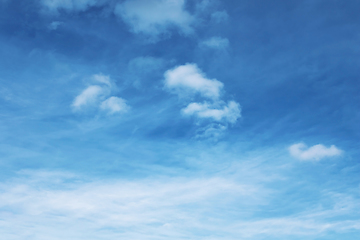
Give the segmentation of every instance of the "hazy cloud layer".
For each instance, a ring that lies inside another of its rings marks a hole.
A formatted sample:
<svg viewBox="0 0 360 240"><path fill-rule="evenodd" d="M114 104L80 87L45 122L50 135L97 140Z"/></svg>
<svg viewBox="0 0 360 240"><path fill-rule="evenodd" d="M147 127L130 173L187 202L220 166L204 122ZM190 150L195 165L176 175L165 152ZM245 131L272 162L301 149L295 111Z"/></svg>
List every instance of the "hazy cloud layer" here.
<svg viewBox="0 0 360 240"><path fill-rule="evenodd" d="M202 42L201 41L201 46L210 48L215 49L226 49L229 45L229 40L227 38L217 37L213 37L211 38L206 40Z"/></svg>
<svg viewBox="0 0 360 240"><path fill-rule="evenodd" d="M115 10L115 14L122 18L130 27L133 32L146 34L156 36L168 31L169 29L174 28L178 29L183 33L188 34L192 32L192 24L195 18L184 9L185 5L185 0L127 0L117 5Z"/></svg>

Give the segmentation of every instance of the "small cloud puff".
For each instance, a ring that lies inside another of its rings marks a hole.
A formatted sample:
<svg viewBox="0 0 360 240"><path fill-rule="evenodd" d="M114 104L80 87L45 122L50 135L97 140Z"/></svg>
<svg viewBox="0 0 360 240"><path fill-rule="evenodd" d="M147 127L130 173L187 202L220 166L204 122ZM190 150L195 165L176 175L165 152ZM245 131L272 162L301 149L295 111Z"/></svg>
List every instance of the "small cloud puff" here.
<svg viewBox="0 0 360 240"><path fill-rule="evenodd" d="M336 147L337 146L332 145L328 148L321 144L315 145L311 147L307 148L307 146L303 143L298 143L289 147L289 151L292 156L298 159L302 160L317 161L327 157L331 157L338 156L342 154L342 151Z"/></svg>
<svg viewBox="0 0 360 240"><path fill-rule="evenodd" d="M157 36L167 31L169 28L174 27L178 28L181 32L187 34L192 32L192 28L191 25L194 19L188 12L184 10L185 4L185 0L127 0L122 3L118 4L115 9L115 14L122 18L132 29L133 33L142 33L154 36Z"/></svg>
<svg viewBox="0 0 360 240"><path fill-rule="evenodd" d="M202 42L201 45L202 46L203 46L215 49L225 49L229 46L229 42L227 38L215 37L213 37L209 39Z"/></svg>
<svg viewBox="0 0 360 240"><path fill-rule="evenodd" d="M226 105L221 108L220 109L215 107L214 104L204 103L190 103L186 108L182 109L182 113L185 115L194 115L200 118L209 118L219 122L221 121L225 121L231 123L235 123L237 120L241 115L240 107L239 104L233 101L230 101L226 107Z"/></svg>
<svg viewBox="0 0 360 240"><path fill-rule="evenodd" d="M101 103L100 108L105 111L106 111L110 114L112 114L122 112L126 112L129 108L124 99L118 97L112 96Z"/></svg>
<svg viewBox="0 0 360 240"><path fill-rule="evenodd" d="M92 80L98 85L92 85L88 87L79 94L74 100L71 106L75 112L78 112L85 109L89 107L94 107L99 108L104 111L106 111L110 114L118 113L122 112L126 112L129 108L124 99L118 97L112 96L107 98L111 92L114 87L109 76L104 75L100 74L96 74L92 76ZM105 100L103 99L108 98Z"/></svg>
<svg viewBox="0 0 360 240"><path fill-rule="evenodd" d="M104 90L102 87L95 85L91 85L81 92L75 99L72 104L73 109L76 111L80 110L83 107L88 105L93 104L100 98L100 96L104 94Z"/></svg>
<svg viewBox="0 0 360 240"><path fill-rule="evenodd" d="M175 90L178 94L184 91L194 93L200 93L204 97L215 99L219 98L221 89L223 88L223 83L215 79L207 79L201 71L196 64L188 64L182 65L170 70L166 71L164 75L165 77L165 86L171 90Z"/></svg>

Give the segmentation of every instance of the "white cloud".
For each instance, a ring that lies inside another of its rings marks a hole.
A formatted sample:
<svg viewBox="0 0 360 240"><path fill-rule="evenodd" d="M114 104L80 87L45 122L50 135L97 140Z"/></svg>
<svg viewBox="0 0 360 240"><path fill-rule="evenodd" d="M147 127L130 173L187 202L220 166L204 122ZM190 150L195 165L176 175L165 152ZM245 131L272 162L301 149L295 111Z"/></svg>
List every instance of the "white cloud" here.
<svg viewBox="0 0 360 240"><path fill-rule="evenodd" d="M222 178L204 178L194 179L174 178L142 179L130 181L113 179L112 181L86 181L80 178L71 176L71 174L49 173L40 172L40 176L35 172L28 172L26 175L5 184L0 184L0 235L8 240L19 239L36 239L27 237L31 235L39 239L55 240L60 239L103 239L105 235L107 239L183 239L184 233L196 237L196 233L188 231L195 226L206 231L208 228L201 220L204 214L216 217L216 209L221 205L225 208L227 204L238 199L248 199L251 204L255 203L261 193L256 187L241 184Z"/></svg>
<svg viewBox="0 0 360 240"><path fill-rule="evenodd" d="M196 64L184 64L186 65L179 66L173 69L166 71L164 75L165 77L165 85L168 89L177 91L177 93L181 93L185 91L192 93L200 93L204 97L215 99L219 98L221 89L223 88L223 83L215 79L207 79L201 71Z"/></svg>
<svg viewBox="0 0 360 240"><path fill-rule="evenodd" d="M131 28L134 33L144 33L150 35L156 36L165 32L170 28L175 27L184 33L191 33L192 29L191 25L194 19L184 8L185 6L185 0L126 0L126 1L116 6L115 14L121 17Z"/></svg>
<svg viewBox="0 0 360 240"><path fill-rule="evenodd" d="M88 87L78 95L75 99L72 104L73 109L75 110L79 110L83 107L89 105L95 104L104 93L104 89L101 87L97 85L92 85Z"/></svg>
<svg viewBox="0 0 360 240"><path fill-rule="evenodd" d="M124 99L117 97L112 96L101 103L100 108L105 111L107 111L111 114L122 112L126 112L128 109L129 108Z"/></svg>
<svg viewBox="0 0 360 240"><path fill-rule="evenodd" d="M111 83L110 77L106 75L100 74L96 74L91 77L96 81L96 82L105 84L106 85L109 87L111 87L112 84Z"/></svg>
<svg viewBox="0 0 360 240"><path fill-rule="evenodd" d="M215 49L224 49L228 47L229 46L229 42L227 38L215 37L213 37L209 39L202 42L201 45L204 46Z"/></svg>
<svg viewBox="0 0 360 240"><path fill-rule="evenodd" d="M332 157L341 155L342 151L336 147L337 146L332 145L328 148L321 144L315 145L311 147L307 148L307 146L303 143L299 143L293 145L289 147L289 151L292 156L301 160L320 160L327 157Z"/></svg>
<svg viewBox="0 0 360 240"><path fill-rule="evenodd" d="M8 180L0 184L0 235L5 240L32 239L58 240L63 239L94 240L105 239L168 239L179 240L185 238L199 240L204 238L204 233L208 233L209 239L256 239L260 238L279 239L296 239L300 237L313 239L328 232L342 232L360 230L360 223L358 215L358 198L351 199L344 208L339 209L332 206L321 210L311 209L307 212L297 212L296 214L279 217L263 217L259 219L258 212L263 209L269 198L269 190L255 184L242 184L232 179L218 177L178 178L164 177L130 180L113 179L106 181L86 179L71 173L53 172L40 172L26 171L16 178ZM337 202L349 201L347 195L341 197Z"/></svg>
<svg viewBox="0 0 360 240"><path fill-rule="evenodd" d="M100 110L105 111L111 114L122 112L126 112L129 108L124 99L118 97L112 96L108 97L116 86L112 82L110 77L106 75L100 74L96 74L91 77L92 81L96 83L96 85L92 85L88 87L77 96L72 103L72 107L74 111L79 111L86 107L92 106L93 107L100 108Z"/></svg>
<svg viewBox="0 0 360 240"><path fill-rule="evenodd" d="M200 118L210 118L216 121L225 121L231 123L235 123L240 116L241 116L240 112L240 108L239 104L233 101L230 101L226 107L226 105L221 108L220 109L213 105L208 103L190 103L186 108L182 109L182 113L185 115L194 115Z"/></svg>
<svg viewBox="0 0 360 240"><path fill-rule="evenodd" d="M88 9L90 7L105 2L102 0L41 0L42 5L52 12L56 12L61 9L68 11L84 11Z"/></svg>

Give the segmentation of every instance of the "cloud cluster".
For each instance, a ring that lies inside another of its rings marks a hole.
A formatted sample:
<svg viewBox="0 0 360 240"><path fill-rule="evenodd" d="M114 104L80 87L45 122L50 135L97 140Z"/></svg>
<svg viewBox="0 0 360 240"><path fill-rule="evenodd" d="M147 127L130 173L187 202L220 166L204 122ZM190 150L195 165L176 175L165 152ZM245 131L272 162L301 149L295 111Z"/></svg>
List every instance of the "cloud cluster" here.
<svg viewBox="0 0 360 240"><path fill-rule="evenodd" d="M114 96L107 97L111 94L112 83L109 77L101 74L97 74L92 76L92 80L98 84L90 85L77 96L75 98L71 106L75 112L81 111L90 107L94 107L99 108L103 111L109 113L107 114L112 114L126 112L129 108L124 99Z"/></svg>
<svg viewBox="0 0 360 240"><path fill-rule="evenodd" d="M164 76L165 78L165 88L170 91L180 96L187 95L199 95L206 100L203 103L195 102L190 103L181 111L184 115L197 117L199 119L210 119L217 122L221 122L225 124L229 123L234 124L241 115L240 105L234 101L230 101L226 104L223 100L220 99L224 84L216 79L208 79L202 71L194 64L187 63L187 64L176 67L165 72Z"/></svg>
<svg viewBox="0 0 360 240"><path fill-rule="evenodd" d="M311 147L308 148L304 143L298 143L289 147L289 151L292 156L298 159L302 160L317 161L327 157L331 157L338 156L342 154L342 151L332 144L329 148L321 144L315 145Z"/></svg>

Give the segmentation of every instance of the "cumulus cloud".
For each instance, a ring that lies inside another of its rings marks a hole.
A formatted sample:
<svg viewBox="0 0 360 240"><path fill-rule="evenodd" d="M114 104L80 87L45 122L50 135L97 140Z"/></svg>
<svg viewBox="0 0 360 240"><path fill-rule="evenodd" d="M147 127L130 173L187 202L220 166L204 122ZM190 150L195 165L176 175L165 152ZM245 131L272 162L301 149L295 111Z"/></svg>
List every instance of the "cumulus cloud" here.
<svg viewBox="0 0 360 240"><path fill-rule="evenodd" d="M83 107L88 105L96 103L99 99L104 93L104 89L102 87L95 85L91 85L81 92L74 100L72 104L72 106L74 109L75 110L79 110Z"/></svg>
<svg viewBox="0 0 360 240"><path fill-rule="evenodd" d="M190 103L186 108L182 109L182 113L185 115L194 115L200 118L208 118L212 119L216 121L221 121L225 120L227 122L231 123L235 123L240 116L240 108L239 104L233 101L230 101L229 103L221 108L216 108L213 104L205 103Z"/></svg>
<svg viewBox="0 0 360 240"><path fill-rule="evenodd" d="M187 34L192 32L192 28L191 26L195 18L185 10L185 0L126 0L126 1L117 5L115 10L115 14L122 18L131 28L134 33L143 33L156 36L167 31L170 28L174 27Z"/></svg>
<svg viewBox="0 0 360 240"><path fill-rule="evenodd" d="M229 42L227 38L215 37L213 37L209 39L202 42L201 41L201 46L203 46L215 49L225 49L229 46Z"/></svg>
<svg viewBox="0 0 360 240"><path fill-rule="evenodd" d="M308 148L304 143L298 143L289 147L289 151L292 156L301 160L313 160L315 161L320 160L327 157L332 157L341 155L342 151L336 147L337 146L332 145L329 147L327 147L321 144L315 145L311 147Z"/></svg>
<svg viewBox="0 0 360 240"><path fill-rule="evenodd" d="M126 112L129 108L124 99L118 97L112 96L108 97L111 93L114 87L115 87L111 80L109 76L101 74L94 74L91 79L95 84L88 87L84 90L76 97L71 105L74 111L79 111L85 108L90 106L98 108L111 114L117 113ZM105 100L103 99L108 98Z"/></svg>
<svg viewBox="0 0 360 240"><path fill-rule="evenodd" d="M170 70L166 71L164 75L165 77L165 87L171 90L175 90L178 93L184 92L199 93L204 97L215 99L219 98L221 89L223 88L223 83L215 79L207 79L202 71L198 68L196 64L192 64L188 63L189 64L182 65Z"/></svg>
<svg viewBox="0 0 360 240"><path fill-rule="evenodd" d="M105 111L110 112L108 113L112 114L120 112L126 112L128 109L129 108L124 99L117 97L112 96L101 103L100 108Z"/></svg>

